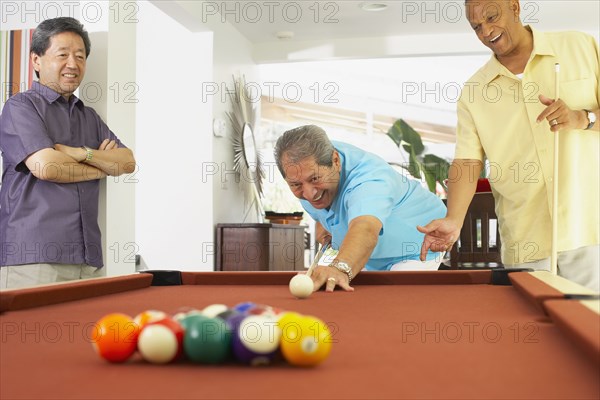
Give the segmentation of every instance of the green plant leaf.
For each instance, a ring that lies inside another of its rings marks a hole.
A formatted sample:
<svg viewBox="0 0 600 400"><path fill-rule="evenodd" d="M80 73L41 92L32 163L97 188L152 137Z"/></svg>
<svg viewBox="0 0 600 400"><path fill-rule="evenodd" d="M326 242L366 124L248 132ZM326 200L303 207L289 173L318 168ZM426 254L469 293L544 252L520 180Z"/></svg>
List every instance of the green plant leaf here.
<svg viewBox="0 0 600 400"><path fill-rule="evenodd" d="M413 147L410 147L409 154L409 163L408 170L411 175L419 180L422 179L421 172L421 164L414 152L412 148Z"/></svg>
<svg viewBox="0 0 600 400"><path fill-rule="evenodd" d="M432 154L421 155L425 149L420 134L402 119L398 119L388 131L387 135L394 141L398 147L402 147L409 155L409 162L408 166L401 166L413 177L420 180L425 179L431 192L436 193L436 182L440 182L443 188L447 189L444 182L448 176L449 164L446 160Z"/></svg>
<svg viewBox="0 0 600 400"><path fill-rule="evenodd" d="M402 140L407 143L411 145L413 150L416 155L420 155L424 150L424 146L422 142L420 134L416 131L407 123L403 119L399 119L399 128L402 134Z"/></svg>
<svg viewBox="0 0 600 400"><path fill-rule="evenodd" d="M435 174L430 171L426 170L428 169L423 169L423 174L427 183L429 191L433 193L436 193L436 179Z"/></svg>
<svg viewBox="0 0 600 400"><path fill-rule="evenodd" d="M448 189L447 188L444 181L447 180L450 163L444 159L432 154L428 154L423 157L423 168L426 172L426 177L428 173L431 176L442 185L444 189Z"/></svg>
<svg viewBox="0 0 600 400"><path fill-rule="evenodd" d="M388 131L387 135L391 138L398 147L400 147L402 140L401 120L397 120L390 128Z"/></svg>

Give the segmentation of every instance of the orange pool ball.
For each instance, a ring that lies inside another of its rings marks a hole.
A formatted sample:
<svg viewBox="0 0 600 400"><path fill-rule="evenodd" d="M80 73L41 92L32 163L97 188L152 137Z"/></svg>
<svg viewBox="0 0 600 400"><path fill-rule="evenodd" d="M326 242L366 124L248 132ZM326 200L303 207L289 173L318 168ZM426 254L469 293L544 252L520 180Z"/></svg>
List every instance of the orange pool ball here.
<svg viewBox="0 0 600 400"><path fill-rule="evenodd" d="M325 323L318 318L309 316L303 316L293 313L289 313L279 320L279 325L282 330L281 343L281 352L288 363L292 365L307 367L318 365L328 357L331 350L333 338L329 329Z"/></svg>
<svg viewBox="0 0 600 400"><path fill-rule="evenodd" d="M114 363L124 362L132 356L136 350L140 329L130 316L119 313L113 313L105 316L98 321L95 326L94 335L92 339L94 347L97 352L102 358Z"/></svg>

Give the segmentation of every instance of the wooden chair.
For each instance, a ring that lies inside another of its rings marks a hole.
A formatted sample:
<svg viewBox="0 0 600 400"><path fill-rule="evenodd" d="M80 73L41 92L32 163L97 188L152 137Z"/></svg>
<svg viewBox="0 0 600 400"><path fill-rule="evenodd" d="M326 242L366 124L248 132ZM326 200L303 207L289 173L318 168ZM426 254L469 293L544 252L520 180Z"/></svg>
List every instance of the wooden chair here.
<svg viewBox="0 0 600 400"><path fill-rule="evenodd" d="M493 196L491 192L484 192L475 194L466 214L464 223L461 231L459 240L456 242L450 252L450 263L446 262L440 269L494 268L497 267L502 267L500 251L501 245L497 217L495 211L495 205Z"/></svg>

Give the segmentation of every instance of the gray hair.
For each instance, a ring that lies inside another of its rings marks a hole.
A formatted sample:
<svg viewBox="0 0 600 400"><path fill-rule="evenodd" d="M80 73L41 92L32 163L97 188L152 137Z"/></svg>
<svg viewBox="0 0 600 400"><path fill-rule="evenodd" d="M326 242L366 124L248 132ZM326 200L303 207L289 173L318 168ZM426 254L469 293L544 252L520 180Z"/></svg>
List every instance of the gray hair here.
<svg viewBox="0 0 600 400"><path fill-rule="evenodd" d="M69 17L59 17L57 18L49 19L42 22L38 25L33 34L30 48L30 52L42 57L50 46L50 41L53 36L65 32L72 32L78 34L82 39L85 47L86 55L86 59L89 55L91 50L91 42L88 34L83 25L76 19ZM39 74L37 70L36 75L39 79Z"/></svg>
<svg viewBox="0 0 600 400"><path fill-rule="evenodd" d="M274 152L277 166L283 177L285 176L281 158L285 154L290 162L294 163L298 163L307 158L314 157L319 166L331 167L334 164L332 159L335 148L327 136L326 132L320 127L313 125L306 125L285 132L277 141Z"/></svg>

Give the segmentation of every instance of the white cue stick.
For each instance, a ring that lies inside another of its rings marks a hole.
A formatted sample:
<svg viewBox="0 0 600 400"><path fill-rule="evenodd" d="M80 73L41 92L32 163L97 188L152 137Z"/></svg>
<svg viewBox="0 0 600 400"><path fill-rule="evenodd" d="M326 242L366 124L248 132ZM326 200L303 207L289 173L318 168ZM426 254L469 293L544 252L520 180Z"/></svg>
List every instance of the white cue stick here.
<svg viewBox="0 0 600 400"><path fill-rule="evenodd" d="M552 274L557 275L557 247L558 225L558 187L559 167L558 169L559 161L559 130L554 133L554 150L553 173L552 217L552 231L551 254L551 268L550 270ZM559 63L555 63L555 100L559 100L559 81L560 65Z"/></svg>
<svg viewBox="0 0 600 400"><path fill-rule="evenodd" d="M324 244L319 251L315 257L311 265L305 274L310 278L314 269L318 264L319 261L322 257L325 252L329 247L331 242L329 241Z"/></svg>

